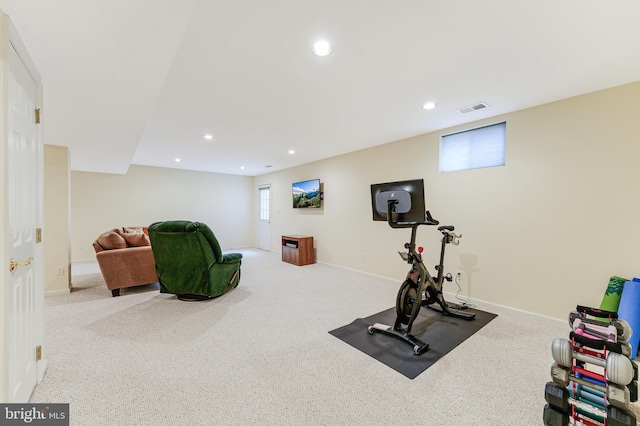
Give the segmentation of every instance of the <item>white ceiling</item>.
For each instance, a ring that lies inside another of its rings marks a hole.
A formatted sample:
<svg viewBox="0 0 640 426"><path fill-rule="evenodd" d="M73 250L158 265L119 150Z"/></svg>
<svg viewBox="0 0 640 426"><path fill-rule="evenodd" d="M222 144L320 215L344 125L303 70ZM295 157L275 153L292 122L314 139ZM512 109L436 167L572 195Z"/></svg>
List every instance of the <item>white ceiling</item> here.
<svg viewBox="0 0 640 426"><path fill-rule="evenodd" d="M44 88L43 126L46 143L70 147L72 170L126 173L130 164L178 168L253 176L536 105L640 80L640 0L542 0L525 2L510 0L133 0L0 0L0 8L10 16L40 73ZM322 59L311 54L311 44L321 36L334 44L333 54ZM483 101L492 107L463 115L454 110ZM440 105L430 112L420 108L428 100ZM215 135L211 142L203 138L205 132Z"/></svg>

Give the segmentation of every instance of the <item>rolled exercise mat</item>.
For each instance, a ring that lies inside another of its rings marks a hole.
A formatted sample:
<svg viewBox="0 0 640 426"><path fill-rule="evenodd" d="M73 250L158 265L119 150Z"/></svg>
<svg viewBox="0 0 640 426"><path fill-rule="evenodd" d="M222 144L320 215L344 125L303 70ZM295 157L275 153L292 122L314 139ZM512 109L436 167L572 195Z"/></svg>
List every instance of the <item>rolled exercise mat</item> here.
<svg viewBox="0 0 640 426"><path fill-rule="evenodd" d="M600 306L600 309L613 312L617 312L619 306L624 285L628 280L617 276L612 276L610 279L606 290Z"/></svg>
<svg viewBox="0 0 640 426"><path fill-rule="evenodd" d="M625 283L621 298L618 311L619 318L626 320L629 324L633 333L628 341L631 346L631 359L635 358L638 352L638 348L640 341L640 278L635 278L631 281Z"/></svg>

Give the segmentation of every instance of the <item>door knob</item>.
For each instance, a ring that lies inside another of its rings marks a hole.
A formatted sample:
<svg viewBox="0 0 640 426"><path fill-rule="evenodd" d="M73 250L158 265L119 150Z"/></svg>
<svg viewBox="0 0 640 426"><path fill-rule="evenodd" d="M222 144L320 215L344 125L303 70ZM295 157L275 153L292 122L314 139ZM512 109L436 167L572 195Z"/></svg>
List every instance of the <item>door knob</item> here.
<svg viewBox="0 0 640 426"><path fill-rule="evenodd" d="M30 257L29 258L21 262L16 261L14 258L10 258L10 263L9 268L10 272L13 272L17 266L26 266L30 265L30 264L33 259L34 258Z"/></svg>

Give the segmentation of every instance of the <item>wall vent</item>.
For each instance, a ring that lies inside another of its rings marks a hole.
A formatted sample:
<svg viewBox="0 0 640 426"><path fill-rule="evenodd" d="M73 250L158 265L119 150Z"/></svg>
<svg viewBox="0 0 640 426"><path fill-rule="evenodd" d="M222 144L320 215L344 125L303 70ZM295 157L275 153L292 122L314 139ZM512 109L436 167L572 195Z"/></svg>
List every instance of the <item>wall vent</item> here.
<svg viewBox="0 0 640 426"><path fill-rule="evenodd" d="M489 107L489 106L486 102L481 102L476 104L462 108L455 110L459 113L463 114L475 111Z"/></svg>

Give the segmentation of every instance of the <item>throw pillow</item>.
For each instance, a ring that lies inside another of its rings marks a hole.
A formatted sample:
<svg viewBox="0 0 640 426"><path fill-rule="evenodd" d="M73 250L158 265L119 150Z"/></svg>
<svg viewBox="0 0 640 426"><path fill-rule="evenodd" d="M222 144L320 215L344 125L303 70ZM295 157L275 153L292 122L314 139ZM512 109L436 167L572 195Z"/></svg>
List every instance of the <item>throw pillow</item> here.
<svg viewBox="0 0 640 426"><path fill-rule="evenodd" d="M127 244L124 238L115 231L109 231L100 235L97 240L98 244L105 249L109 250L114 249L119 249L126 248Z"/></svg>
<svg viewBox="0 0 640 426"><path fill-rule="evenodd" d="M121 235L125 239L128 246L131 247L150 246L150 242L149 238L146 234L142 233L125 233Z"/></svg>
<svg viewBox="0 0 640 426"><path fill-rule="evenodd" d="M123 233L136 234L142 234L143 232L143 227L139 226L140 227L123 227Z"/></svg>

